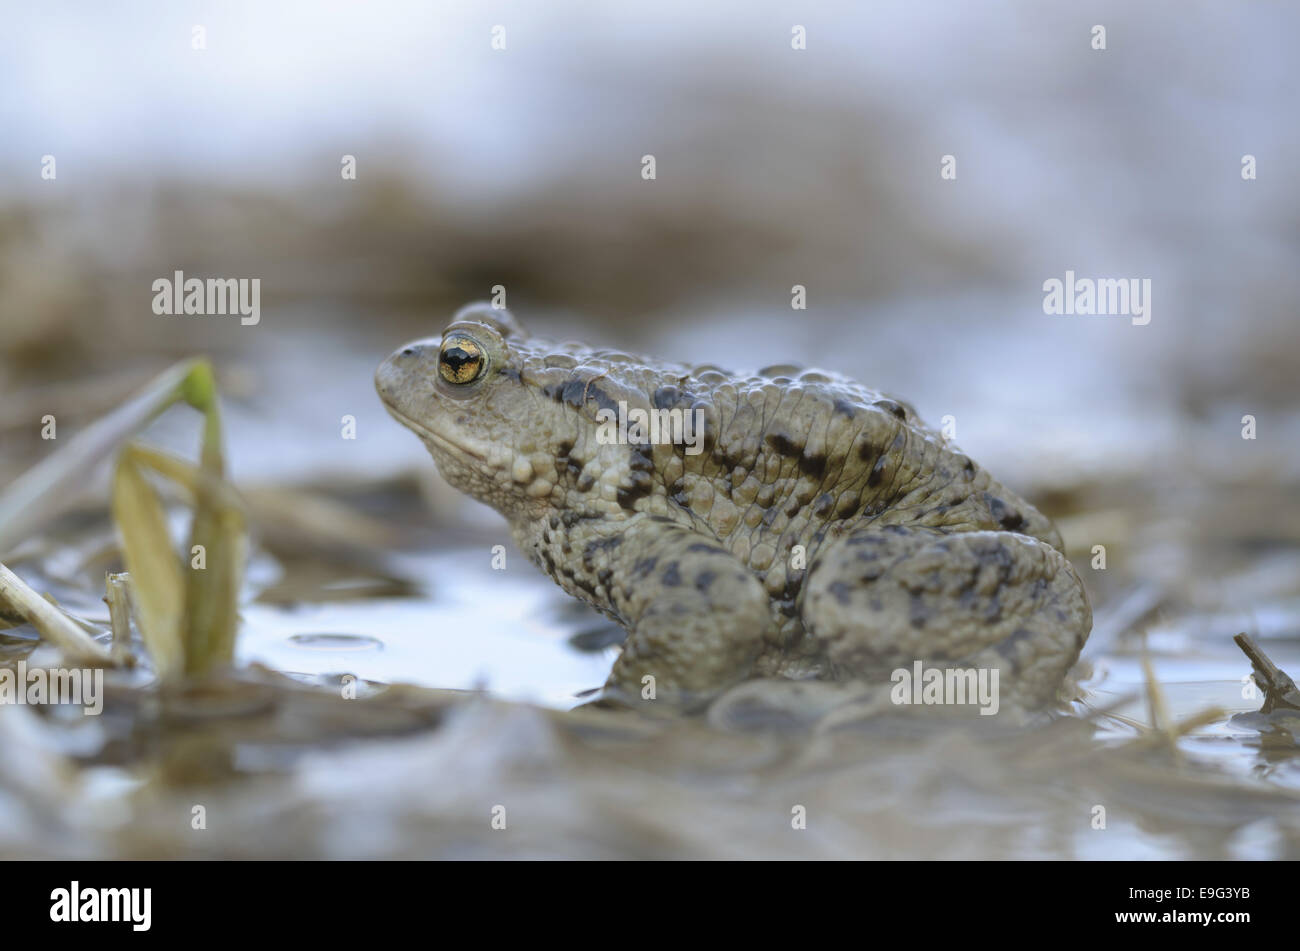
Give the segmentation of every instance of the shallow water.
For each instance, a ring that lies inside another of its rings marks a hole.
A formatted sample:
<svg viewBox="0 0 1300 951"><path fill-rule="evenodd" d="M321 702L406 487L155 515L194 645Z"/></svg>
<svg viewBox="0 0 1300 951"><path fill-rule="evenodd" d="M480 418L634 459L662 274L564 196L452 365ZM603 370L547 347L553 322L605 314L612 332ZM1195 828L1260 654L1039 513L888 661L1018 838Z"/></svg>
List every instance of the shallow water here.
<svg viewBox="0 0 1300 951"><path fill-rule="evenodd" d="M447 689L485 691L495 697L567 709L579 703L578 694L601 685L617 651L582 652L568 642L581 632L611 627L596 614L572 605L515 550L508 557L520 567L507 571L493 570L488 549L470 549L432 554L413 562L412 570L430 581L415 597L303 604L288 608L251 604L244 612L246 634L239 643L238 659L243 663L258 662L281 671L309 676L351 674L366 680L384 683L400 682Z"/></svg>

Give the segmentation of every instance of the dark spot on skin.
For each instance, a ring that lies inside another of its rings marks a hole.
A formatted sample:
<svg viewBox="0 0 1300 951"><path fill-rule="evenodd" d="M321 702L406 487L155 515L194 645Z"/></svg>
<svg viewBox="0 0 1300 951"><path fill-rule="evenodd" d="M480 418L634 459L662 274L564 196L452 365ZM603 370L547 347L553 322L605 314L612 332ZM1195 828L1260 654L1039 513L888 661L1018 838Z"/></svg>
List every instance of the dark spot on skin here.
<svg viewBox="0 0 1300 951"><path fill-rule="evenodd" d="M695 399L690 406L690 412L695 413L698 409L702 423L695 433L696 439L703 455L712 456L717 445L718 435L715 422L711 420L710 405L705 400ZM684 444L677 444L680 451L684 453L685 448Z"/></svg>
<svg viewBox="0 0 1300 951"><path fill-rule="evenodd" d="M576 489L580 492L584 493L589 492L594 485L595 477L584 471L579 477L575 485Z"/></svg>
<svg viewBox="0 0 1300 951"><path fill-rule="evenodd" d="M878 557L878 549L885 543L877 534L859 533L850 536L845 543L846 547L850 549L858 549L867 548L869 551L855 551L855 556L859 559L873 558Z"/></svg>
<svg viewBox="0 0 1300 951"><path fill-rule="evenodd" d="M637 561L633 567L633 572L637 577L642 578L648 577L655 569L657 565L657 557L646 557Z"/></svg>
<svg viewBox="0 0 1300 951"><path fill-rule="evenodd" d="M559 525L559 517L552 515L549 520L549 527L552 529L558 529Z"/></svg>
<svg viewBox="0 0 1300 951"><path fill-rule="evenodd" d="M680 586L682 582L677 562L672 562L664 571L661 576L661 582L664 586L673 587Z"/></svg>
<svg viewBox="0 0 1300 951"><path fill-rule="evenodd" d="M827 589L840 605L847 607L851 603L852 588L846 583L842 581L835 581L830 584Z"/></svg>
<svg viewBox="0 0 1300 951"><path fill-rule="evenodd" d="M653 472L655 468L652 453L652 448L648 444L633 447L629 459L629 468L634 471L645 472Z"/></svg>
<svg viewBox="0 0 1300 951"><path fill-rule="evenodd" d="M889 458L887 454L882 454L876 461L872 468L867 480L867 485L873 487L877 486L881 483L885 471L888 465Z"/></svg>
<svg viewBox="0 0 1300 951"><path fill-rule="evenodd" d="M520 371L514 367L502 367L498 370L498 374L506 377L515 383L522 383Z"/></svg>
<svg viewBox="0 0 1300 951"><path fill-rule="evenodd" d="M557 446L556 455L557 469L567 472L571 478L581 478L583 470L583 465L569 455L574 445L571 441L564 441Z"/></svg>
<svg viewBox="0 0 1300 951"><path fill-rule="evenodd" d="M1016 532L1025 526L1025 520L1023 515L1006 504L1003 500L986 495L986 499L992 516L1004 530Z"/></svg>
<svg viewBox="0 0 1300 951"><path fill-rule="evenodd" d="M1008 546L1003 545L1000 541L994 539L980 546L972 546L973 551L982 564L998 568L1000 579L1004 582L1009 578L1013 563L1012 554Z"/></svg>
<svg viewBox="0 0 1300 951"><path fill-rule="evenodd" d="M571 377L562 383L550 383L542 388L542 393L557 402L561 402L576 409L581 408L585 401L594 400L599 407L617 411L617 404L594 380Z"/></svg>
<svg viewBox="0 0 1300 951"><path fill-rule="evenodd" d="M617 489L616 497L618 504L624 509L630 511L634 510L635 504L638 500L650 494L653 489L653 480L647 473L637 472L629 476L629 485Z"/></svg>
<svg viewBox="0 0 1300 951"><path fill-rule="evenodd" d="M696 576L695 583L696 588L702 592L707 592L709 588L716 579L717 575L714 571L705 570Z"/></svg>
<svg viewBox="0 0 1300 951"><path fill-rule="evenodd" d="M800 512L801 506L797 499L792 505L787 508L785 513L788 518L794 518ZM773 509L773 513L777 510Z"/></svg>
<svg viewBox="0 0 1300 951"><path fill-rule="evenodd" d="M923 597L914 593L911 597L910 623L912 627L917 629L924 628L931 614L930 610Z"/></svg>
<svg viewBox="0 0 1300 951"><path fill-rule="evenodd" d="M857 453L860 461L864 462L877 452L876 447L870 439L864 438L859 444Z"/></svg>
<svg viewBox="0 0 1300 951"><path fill-rule="evenodd" d="M727 452L720 456L719 461L724 469L734 472L746 470L750 467L744 465L745 460L738 450L737 452Z"/></svg>
<svg viewBox="0 0 1300 951"><path fill-rule="evenodd" d="M830 512L834 505L834 497L829 493L823 493L815 502L813 508L813 515L819 518L823 518Z"/></svg>
<svg viewBox="0 0 1300 951"><path fill-rule="evenodd" d="M805 453L800 456L798 464L799 469L806 474L816 477L822 476L825 470L827 461L825 454L817 454L809 455Z"/></svg>
<svg viewBox="0 0 1300 951"><path fill-rule="evenodd" d="M770 433L766 439L768 444L775 452L784 457L791 457L802 456L803 446L795 443L791 437L783 433Z"/></svg>
<svg viewBox="0 0 1300 951"><path fill-rule="evenodd" d="M622 535L613 535L588 541L584 547L583 554L584 567L591 571L592 564L601 553L609 552L621 545L622 541Z"/></svg>
<svg viewBox="0 0 1300 951"><path fill-rule="evenodd" d="M1017 645L1032 636L1030 631L1024 628L1018 628L1015 632L995 646L996 652L1004 658L1012 662L1012 671L1019 674L1020 668L1018 657Z"/></svg>
<svg viewBox="0 0 1300 951"><path fill-rule="evenodd" d="M791 569L793 575L787 578L782 594L782 600L791 603L796 599L802 588L805 573L803 569Z"/></svg>
<svg viewBox="0 0 1300 951"><path fill-rule="evenodd" d="M671 386L657 388L652 397L652 403L656 409L671 409L684 399L682 391L675 387Z"/></svg>
<svg viewBox="0 0 1300 951"><path fill-rule="evenodd" d="M686 552L696 552L716 554L730 554L726 550L714 545L706 543L693 543L686 548Z"/></svg>
<svg viewBox="0 0 1300 951"><path fill-rule="evenodd" d="M851 494L845 496L841 501L839 507L834 514L837 519L844 519L852 516L858 511L859 505L859 499Z"/></svg>
<svg viewBox="0 0 1300 951"><path fill-rule="evenodd" d="M597 583L608 591L610 588L610 582L612 578L612 570L608 568L604 568L597 572Z"/></svg>
<svg viewBox="0 0 1300 951"><path fill-rule="evenodd" d="M842 399L838 399L834 404L833 411L837 414L843 415L850 419L854 418L857 411L857 407L849 401Z"/></svg>
<svg viewBox="0 0 1300 951"><path fill-rule="evenodd" d="M965 473L969 476L973 475L975 471L975 465L969 457L965 458L963 469Z"/></svg>
<svg viewBox="0 0 1300 951"><path fill-rule="evenodd" d="M554 577L556 573L556 567L553 559L549 552L543 551L542 553L542 557L545 563L548 575Z"/></svg>
<svg viewBox="0 0 1300 951"><path fill-rule="evenodd" d="M890 413L900 419L906 419L906 410L902 405L893 400L886 399L875 402L873 405L878 408Z"/></svg>
<svg viewBox="0 0 1300 951"><path fill-rule="evenodd" d="M618 489L616 498L620 506L626 510L633 511L636 501L648 495L653 491L654 481L652 476L654 465L649 446L637 446L632 449L629 458L629 473L627 484Z"/></svg>
<svg viewBox="0 0 1300 951"><path fill-rule="evenodd" d="M586 397L590 396L593 391L599 392L597 387L588 387L585 382L576 378L570 378L562 387L560 391L560 400L571 407L577 408L581 407Z"/></svg>

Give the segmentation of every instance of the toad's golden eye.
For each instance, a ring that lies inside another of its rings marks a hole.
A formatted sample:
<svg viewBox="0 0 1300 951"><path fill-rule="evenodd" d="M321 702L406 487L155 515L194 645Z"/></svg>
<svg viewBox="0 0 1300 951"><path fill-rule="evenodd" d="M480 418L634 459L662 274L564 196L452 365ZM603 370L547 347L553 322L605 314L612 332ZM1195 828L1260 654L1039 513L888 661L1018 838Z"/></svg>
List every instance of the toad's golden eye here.
<svg viewBox="0 0 1300 951"><path fill-rule="evenodd" d="M486 363L482 349L472 338L462 335L453 335L443 341L440 352L439 371L443 379L452 384L469 384L480 376Z"/></svg>

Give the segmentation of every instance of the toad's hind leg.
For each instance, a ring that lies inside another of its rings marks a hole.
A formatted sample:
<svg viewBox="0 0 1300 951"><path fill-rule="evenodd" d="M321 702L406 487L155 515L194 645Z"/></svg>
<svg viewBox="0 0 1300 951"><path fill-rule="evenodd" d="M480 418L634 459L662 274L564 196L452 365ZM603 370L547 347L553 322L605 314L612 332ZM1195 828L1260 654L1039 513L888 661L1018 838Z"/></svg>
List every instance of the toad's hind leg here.
<svg viewBox="0 0 1300 951"><path fill-rule="evenodd" d="M852 532L820 552L810 568L802 610L805 628L821 645L837 677L889 678L891 670L921 662L927 667L998 669L1002 696L1029 707L1050 700L1077 657L1091 627L1091 613L1082 584L1066 558L1052 546L1029 536L999 531L945 533L930 529L889 526Z"/></svg>

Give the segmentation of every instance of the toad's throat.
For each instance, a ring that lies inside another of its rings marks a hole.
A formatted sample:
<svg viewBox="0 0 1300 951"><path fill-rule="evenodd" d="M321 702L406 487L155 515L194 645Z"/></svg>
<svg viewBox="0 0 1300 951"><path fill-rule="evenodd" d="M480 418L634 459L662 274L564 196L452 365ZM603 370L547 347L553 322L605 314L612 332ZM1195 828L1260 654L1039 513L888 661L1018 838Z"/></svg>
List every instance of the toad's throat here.
<svg viewBox="0 0 1300 951"><path fill-rule="evenodd" d="M436 432L423 423L403 413L390 404L385 403L388 412L399 422L410 429L430 446L455 456L467 456L481 462L486 462L484 455L476 449Z"/></svg>

